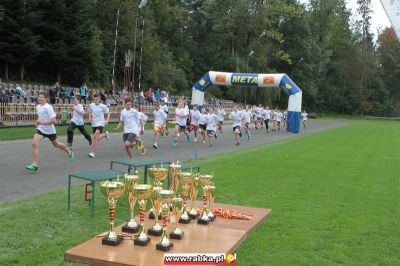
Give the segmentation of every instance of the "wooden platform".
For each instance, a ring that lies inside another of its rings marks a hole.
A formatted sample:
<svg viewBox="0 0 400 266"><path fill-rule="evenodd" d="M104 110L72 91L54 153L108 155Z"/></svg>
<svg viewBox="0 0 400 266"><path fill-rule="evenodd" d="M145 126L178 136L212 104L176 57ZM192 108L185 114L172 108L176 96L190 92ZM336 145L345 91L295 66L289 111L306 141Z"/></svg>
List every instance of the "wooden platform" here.
<svg viewBox="0 0 400 266"><path fill-rule="evenodd" d="M188 225L179 224L185 234L183 240L170 240L174 243L174 247L168 252L175 253L225 253L234 251L246 237L249 233L253 231L257 225L268 217L272 211L271 209L266 209L220 204L214 204L215 208L236 209L241 213L254 215L253 220L246 220L228 219L220 217L209 225L198 225L197 221L193 221ZM67 251L64 255L65 261L84 263L92 265L141 265L145 266L156 265L163 265L163 259L164 253L156 250L155 245L160 241L161 237L150 236L151 241L147 247L134 246L132 239L125 239L119 246L115 247L102 245L100 236L93 238ZM146 216L146 229L153 224L153 220L148 220ZM121 225L115 230L120 233ZM168 229L168 234L172 230ZM107 228L107 224L103 227Z"/></svg>

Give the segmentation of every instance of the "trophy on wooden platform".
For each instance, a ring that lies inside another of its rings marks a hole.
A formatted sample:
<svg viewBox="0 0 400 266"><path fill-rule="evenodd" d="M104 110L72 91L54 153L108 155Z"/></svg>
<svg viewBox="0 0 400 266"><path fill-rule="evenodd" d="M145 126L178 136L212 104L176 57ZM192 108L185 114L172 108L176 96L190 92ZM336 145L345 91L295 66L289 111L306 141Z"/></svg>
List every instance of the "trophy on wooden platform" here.
<svg viewBox="0 0 400 266"><path fill-rule="evenodd" d="M162 238L160 242L156 244L156 249L162 251L168 251L173 247L173 243L171 243L166 232L169 219L170 211L170 205L172 202L175 195L174 191L170 190L161 190L160 193L162 208L162 218L163 234Z"/></svg>
<svg viewBox="0 0 400 266"><path fill-rule="evenodd" d="M130 219L127 223L127 224L122 227L122 232L133 233L135 233L139 231L139 226L134 219L134 209L137 198L134 195L134 187L138 182L140 178L137 171L136 171L134 175L125 175L125 193L128 199L130 210Z"/></svg>
<svg viewBox="0 0 400 266"><path fill-rule="evenodd" d="M137 245L142 246L146 246L150 240L146 233L144 226L146 207L147 200L150 195L152 192L152 187L151 185L143 184L139 184L134 187L134 194L135 196L138 200L140 211L140 224L141 230L139 236L134 239L134 244Z"/></svg>

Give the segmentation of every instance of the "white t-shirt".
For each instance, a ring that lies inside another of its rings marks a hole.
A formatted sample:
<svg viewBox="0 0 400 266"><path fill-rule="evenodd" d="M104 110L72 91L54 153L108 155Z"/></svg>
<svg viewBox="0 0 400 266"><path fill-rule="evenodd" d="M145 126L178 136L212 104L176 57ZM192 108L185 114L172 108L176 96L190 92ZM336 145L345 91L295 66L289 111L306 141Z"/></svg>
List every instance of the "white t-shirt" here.
<svg viewBox="0 0 400 266"><path fill-rule="evenodd" d="M256 118L263 118L263 113L262 115L263 110L264 109L260 107L256 107Z"/></svg>
<svg viewBox="0 0 400 266"><path fill-rule="evenodd" d="M168 106L166 104L164 105L163 105L159 108L162 110L167 113L169 112Z"/></svg>
<svg viewBox="0 0 400 266"><path fill-rule="evenodd" d="M189 110L185 108L176 108L175 112L176 116L176 123L181 126L186 126L187 121L187 117L189 114Z"/></svg>
<svg viewBox="0 0 400 266"><path fill-rule="evenodd" d="M83 114L78 113L80 112L84 112L84 109L82 105L80 104L76 105L74 105L73 110L73 115L71 121L75 123L75 124L79 126L84 124Z"/></svg>
<svg viewBox="0 0 400 266"><path fill-rule="evenodd" d="M213 113L211 114L206 115L206 118L207 126L206 130L209 130L216 131L216 127L218 122L219 122L219 120L216 114Z"/></svg>
<svg viewBox="0 0 400 266"><path fill-rule="evenodd" d="M240 128L243 118L243 116L241 112L239 111L235 112L234 110L233 112L231 112L229 116L232 121L232 126L234 127L239 126Z"/></svg>
<svg viewBox="0 0 400 266"><path fill-rule="evenodd" d="M200 125L204 125L207 124L207 114L202 114L202 112L199 116L199 121L198 121Z"/></svg>
<svg viewBox="0 0 400 266"><path fill-rule="evenodd" d="M271 118L271 110L264 110L263 113L263 119L266 120L268 119L269 121Z"/></svg>
<svg viewBox="0 0 400 266"><path fill-rule="evenodd" d="M158 110L153 111L154 119L154 125L158 127L164 127L166 122L167 115L164 110L162 110L161 108Z"/></svg>
<svg viewBox="0 0 400 266"><path fill-rule="evenodd" d="M249 109L248 111L244 110L243 112L244 120L245 123L250 123L251 121L251 112Z"/></svg>
<svg viewBox="0 0 400 266"><path fill-rule="evenodd" d="M284 115L280 112L276 112L275 114L276 120L277 122L281 122L281 120L283 116Z"/></svg>
<svg viewBox="0 0 400 266"><path fill-rule="evenodd" d="M303 121L307 121L308 117L308 113L304 112L300 115L303 117Z"/></svg>
<svg viewBox="0 0 400 266"><path fill-rule="evenodd" d="M225 118L226 112L222 109L218 109L217 112L217 116L219 120L219 121L223 122L224 120L224 116Z"/></svg>
<svg viewBox="0 0 400 266"><path fill-rule="evenodd" d="M138 112L139 114L140 122L141 120L144 124L148 119L148 116L146 115L142 112Z"/></svg>
<svg viewBox="0 0 400 266"><path fill-rule="evenodd" d="M36 107L36 111L38 115L38 120L44 122L56 117L56 115L54 111L52 106L47 103L43 105L37 105ZM56 130L53 123L50 125L38 125L37 128L40 131L45 134L56 134Z"/></svg>
<svg viewBox="0 0 400 266"><path fill-rule="evenodd" d="M197 126L199 125L199 121L201 113L197 110L196 111L194 110L190 110L191 124L192 125Z"/></svg>
<svg viewBox="0 0 400 266"><path fill-rule="evenodd" d="M140 119L139 114L136 110L132 108L128 110L126 108L122 110L120 116L120 121L122 121L124 125L124 133L133 133L137 134L138 130L139 132L138 128L140 128Z"/></svg>
<svg viewBox="0 0 400 266"><path fill-rule="evenodd" d="M91 121L92 127L104 127L105 125L105 120L104 115L109 113L109 108L105 105L101 103L97 105L95 103L91 103L89 106L89 111L92 115L92 123Z"/></svg>

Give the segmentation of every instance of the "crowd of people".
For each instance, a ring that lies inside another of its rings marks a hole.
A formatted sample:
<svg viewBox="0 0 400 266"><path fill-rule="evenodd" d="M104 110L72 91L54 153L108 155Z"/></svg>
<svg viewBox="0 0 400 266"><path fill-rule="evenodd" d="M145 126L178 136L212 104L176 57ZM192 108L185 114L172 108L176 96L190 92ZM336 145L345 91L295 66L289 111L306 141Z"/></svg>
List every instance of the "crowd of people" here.
<svg viewBox="0 0 400 266"><path fill-rule="evenodd" d="M65 152L70 161L75 161L75 156L72 150L74 130L78 128L90 145L89 158L95 158L96 148L103 139L109 140L110 134L105 128L109 122L110 114L108 106L104 104L99 94L93 95L93 101L89 106L87 111L89 115L88 120L92 128L92 136L85 129L84 115L85 111L81 103L82 95L75 96L71 107L73 114L67 133L67 146L57 139L56 130L54 126L56 122L56 115L52 106L47 102L50 98L49 92L40 92L38 99L38 104L36 108L38 118L36 122L37 130L32 143L32 163L24 168L33 172L38 171L39 153L39 147L42 140L46 137L52 142L53 146ZM174 121L168 121L168 98L164 95L160 95L160 102L154 103L153 120L153 148L158 150L160 138L165 135L169 135L168 124L173 123L172 147L177 147L181 136L185 135L185 142L200 142L204 144L208 141L208 146L213 146L215 141L222 132L222 125L227 114L221 106L216 109L212 107L199 109L195 103L190 109L188 103L184 98L178 100ZM247 105L235 105L228 116L232 123L232 129L236 145L239 145L244 133L249 141L251 137L251 125L253 121L255 130L266 128L266 133L285 130L287 121L287 111L282 111L277 109L271 110L268 106L264 107L260 105L251 107ZM118 132L123 127L122 139L124 148L129 158L133 158L133 148L137 149L143 155L147 152L142 137L145 133L145 125L149 117L140 111L140 105L127 97L124 101L124 108L121 112L119 122L113 131ZM305 129L308 114L304 111L302 112L304 130Z"/></svg>

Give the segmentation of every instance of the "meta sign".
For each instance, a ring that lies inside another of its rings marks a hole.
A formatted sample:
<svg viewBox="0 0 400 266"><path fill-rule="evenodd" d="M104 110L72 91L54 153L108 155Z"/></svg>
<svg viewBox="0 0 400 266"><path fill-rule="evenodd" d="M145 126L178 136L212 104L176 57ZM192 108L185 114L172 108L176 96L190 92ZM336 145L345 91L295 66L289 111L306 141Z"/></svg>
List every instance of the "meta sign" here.
<svg viewBox="0 0 400 266"><path fill-rule="evenodd" d="M231 77L231 83L232 85L241 86L258 86L258 74L245 74L233 73Z"/></svg>

